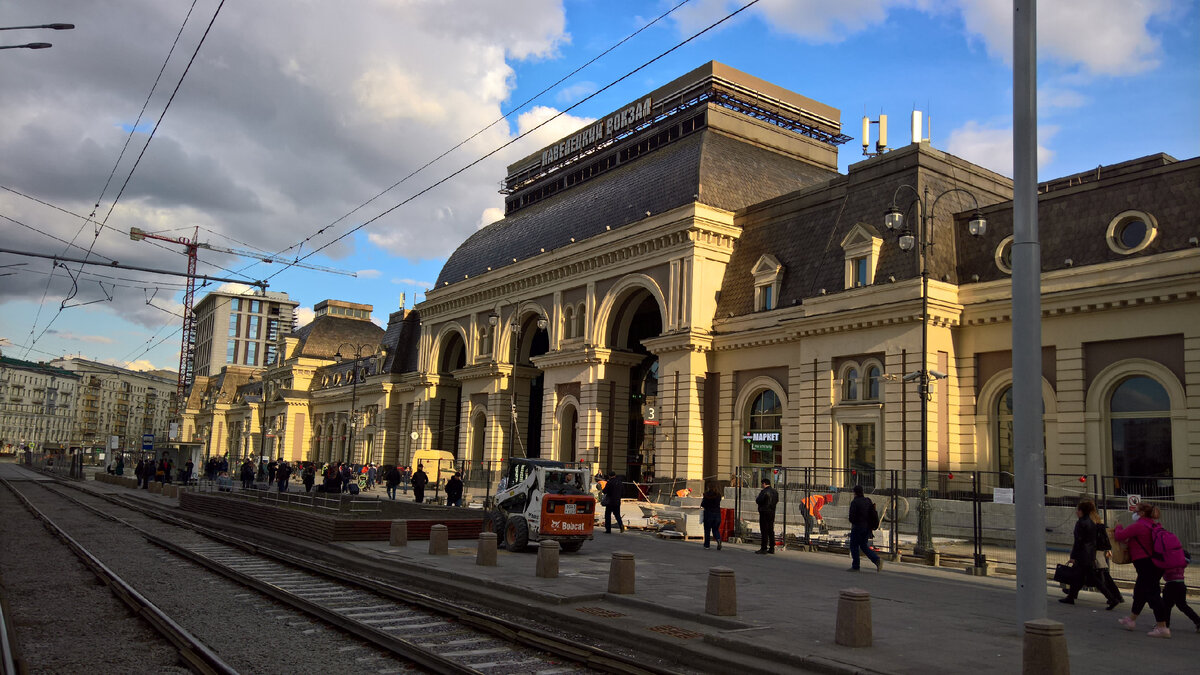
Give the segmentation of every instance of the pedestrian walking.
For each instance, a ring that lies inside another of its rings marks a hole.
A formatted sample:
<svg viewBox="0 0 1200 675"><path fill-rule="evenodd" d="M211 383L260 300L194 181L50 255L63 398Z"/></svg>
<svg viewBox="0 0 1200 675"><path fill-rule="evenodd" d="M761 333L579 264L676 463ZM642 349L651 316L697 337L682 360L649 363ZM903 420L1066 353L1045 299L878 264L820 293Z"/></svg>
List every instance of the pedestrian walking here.
<svg viewBox="0 0 1200 675"><path fill-rule="evenodd" d="M134 470L134 474L137 480L137 487L140 488L142 487L144 471L145 469L145 460L139 460L136 465Z"/></svg>
<svg viewBox="0 0 1200 675"><path fill-rule="evenodd" d="M762 488L756 498L762 539L760 549L755 553L760 554L775 554L774 523L777 505L779 500L778 493L772 486L769 479L765 478L761 482Z"/></svg>
<svg viewBox="0 0 1200 675"><path fill-rule="evenodd" d="M1166 625L1169 630L1171 621L1170 616L1172 608L1177 608L1189 619L1193 622L1196 632L1200 633L1200 616L1187 604L1187 588L1185 580L1185 574L1186 566L1164 569L1163 577L1164 581L1162 593L1162 599L1166 614Z"/></svg>
<svg viewBox="0 0 1200 675"><path fill-rule="evenodd" d="M447 506L462 506L462 502L464 486L459 474L456 472L447 482L445 486L445 490L447 501Z"/></svg>
<svg viewBox="0 0 1200 675"><path fill-rule="evenodd" d="M400 478L400 483L405 494L407 494L409 489L409 485L411 481L412 475L410 467L402 467Z"/></svg>
<svg viewBox="0 0 1200 675"><path fill-rule="evenodd" d="M378 469L372 462L367 466L369 467L367 479L367 490L372 490L377 481L378 475Z"/></svg>
<svg viewBox="0 0 1200 675"><path fill-rule="evenodd" d="M1119 595L1113 595L1103 582L1096 569L1098 541L1103 531L1092 518L1095 508L1094 503L1089 500L1082 500L1078 505L1076 513L1077 519L1073 534L1074 540L1068 565L1072 566L1074 579L1069 585L1066 596L1058 601L1065 604L1073 604L1084 585L1093 586L1101 592L1108 602L1108 610L1120 603Z"/></svg>
<svg viewBox="0 0 1200 675"><path fill-rule="evenodd" d="M882 572L883 562L881 558L869 545L869 541L873 536L873 531L879 527L879 516L874 502L865 496L861 485L855 485L853 491L855 496L852 500L849 509L848 517L851 527L849 546L851 550L852 564L848 571L860 571L860 554L865 554L870 561L875 565L877 572Z"/></svg>
<svg viewBox="0 0 1200 675"><path fill-rule="evenodd" d="M417 470L413 475L411 480L414 494L414 499L416 503L422 503L424 498L424 491L425 487L428 482L428 478L423 469L423 464L417 464Z"/></svg>
<svg viewBox="0 0 1200 675"><path fill-rule="evenodd" d="M292 472L291 464L281 459L277 464L276 475L278 490L281 494L288 491L289 479Z"/></svg>
<svg viewBox="0 0 1200 675"><path fill-rule="evenodd" d="M124 472L124 468L125 464L123 455L119 455L117 459L115 470L115 474L118 476L123 476Z"/></svg>
<svg viewBox="0 0 1200 675"><path fill-rule="evenodd" d="M267 469L268 476L266 481L269 483L274 483L276 480L276 473L279 464L276 460L272 459L269 463Z"/></svg>
<svg viewBox="0 0 1200 675"><path fill-rule="evenodd" d="M401 479L401 473L398 467L392 465L384 475L387 495L391 500L396 500L396 493L397 487L400 483Z"/></svg>
<svg viewBox="0 0 1200 675"><path fill-rule="evenodd" d="M1114 535L1118 541L1128 542L1130 557L1137 573L1130 615L1119 620L1120 624L1129 631L1135 630L1137 618L1144 607L1148 605L1154 614L1156 626L1147 634L1152 637L1170 638L1170 631L1166 624L1168 612L1162 601L1159 585L1164 572L1152 561L1153 543L1153 532L1161 515L1159 508L1148 502L1140 502L1134 514L1134 521L1129 527L1115 526Z"/></svg>
<svg viewBox="0 0 1200 675"><path fill-rule="evenodd" d="M717 551L722 549L722 541L720 532L721 512L720 505L722 497L714 484L710 484L702 497L700 505L703 511L702 524L704 535L704 548L710 548L710 539L715 539Z"/></svg>
<svg viewBox="0 0 1200 675"><path fill-rule="evenodd" d="M247 458L243 463L240 470L240 477L242 489L247 490L254 487L255 471L252 462Z"/></svg>
<svg viewBox="0 0 1200 675"><path fill-rule="evenodd" d="M1110 571L1112 552L1112 545L1107 533L1107 528L1093 502L1089 499L1083 499L1092 504L1089 518L1097 525L1097 533L1095 563L1096 574L1099 582L1106 591L1105 596L1110 600L1106 609L1110 610L1124 602L1124 597L1112 578ZM1116 603L1111 602L1115 597Z"/></svg>
<svg viewBox="0 0 1200 675"><path fill-rule="evenodd" d="M191 479L194 471L194 463L190 460L185 463L185 468L182 480L183 484L186 485L190 484Z"/></svg>
<svg viewBox="0 0 1200 675"><path fill-rule="evenodd" d="M310 462L304 463L301 475L302 480L306 493L311 492L315 481L316 471L312 463Z"/></svg>
<svg viewBox="0 0 1200 675"><path fill-rule="evenodd" d="M611 534L611 519L615 517L621 533L626 532L621 513L621 502L624 492L623 487L624 477L618 475L611 470L603 489L603 500L605 508L605 532Z"/></svg>

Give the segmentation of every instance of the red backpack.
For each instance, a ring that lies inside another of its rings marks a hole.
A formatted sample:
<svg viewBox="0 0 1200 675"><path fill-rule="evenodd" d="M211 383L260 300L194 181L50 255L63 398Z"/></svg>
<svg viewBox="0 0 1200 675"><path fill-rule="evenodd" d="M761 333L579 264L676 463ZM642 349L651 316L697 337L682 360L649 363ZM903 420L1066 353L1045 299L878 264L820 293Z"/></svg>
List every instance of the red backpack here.
<svg viewBox="0 0 1200 675"><path fill-rule="evenodd" d="M1186 567L1190 561L1190 557L1175 534L1156 522L1151 527L1153 545L1150 557L1154 564L1161 569L1167 570Z"/></svg>

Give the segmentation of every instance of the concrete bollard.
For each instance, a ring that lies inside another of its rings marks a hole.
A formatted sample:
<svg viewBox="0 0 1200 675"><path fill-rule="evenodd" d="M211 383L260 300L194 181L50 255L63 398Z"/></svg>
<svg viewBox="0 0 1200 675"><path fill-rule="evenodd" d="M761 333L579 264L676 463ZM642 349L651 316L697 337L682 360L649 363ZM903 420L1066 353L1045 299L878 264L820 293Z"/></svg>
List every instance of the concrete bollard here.
<svg viewBox="0 0 1200 675"><path fill-rule="evenodd" d="M493 532L482 532L479 536L479 542L477 552L476 564L480 566L497 566L497 556L498 536Z"/></svg>
<svg viewBox="0 0 1200 675"><path fill-rule="evenodd" d="M177 498L177 486L170 484L166 484L162 486L162 493L165 497L172 498Z"/></svg>
<svg viewBox="0 0 1200 675"><path fill-rule="evenodd" d="M608 592L614 594L631 595L635 593L635 566L634 553L617 551L612 553L608 586Z"/></svg>
<svg viewBox="0 0 1200 675"><path fill-rule="evenodd" d="M542 540L539 544L536 566L536 576L540 578L557 578L559 570L559 561L560 545L558 541L552 540Z"/></svg>
<svg viewBox="0 0 1200 675"><path fill-rule="evenodd" d="M717 616L737 616L737 608L735 574L733 569L722 567L715 567L709 569L705 610L707 614Z"/></svg>
<svg viewBox="0 0 1200 675"><path fill-rule="evenodd" d="M438 524L432 526L430 530L429 549L429 554L434 555L448 555L448 527L445 525Z"/></svg>
<svg viewBox="0 0 1200 675"><path fill-rule="evenodd" d="M148 491L152 494L162 494L162 490L163 484L156 481L151 481L149 485L149 489Z"/></svg>
<svg viewBox="0 0 1200 675"><path fill-rule="evenodd" d="M1065 637L1064 625L1060 622L1047 619L1034 619L1026 622L1023 643L1023 659L1022 674L1027 675L1035 674L1042 675L1069 675L1070 671L1067 643Z"/></svg>
<svg viewBox="0 0 1200 675"><path fill-rule="evenodd" d="M852 588L840 590L836 621L835 642L840 645L852 647L870 647L873 639L869 592L861 589Z"/></svg>
<svg viewBox="0 0 1200 675"><path fill-rule="evenodd" d="M408 529L406 520L393 520L391 523L389 542L391 546L407 546L408 540Z"/></svg>

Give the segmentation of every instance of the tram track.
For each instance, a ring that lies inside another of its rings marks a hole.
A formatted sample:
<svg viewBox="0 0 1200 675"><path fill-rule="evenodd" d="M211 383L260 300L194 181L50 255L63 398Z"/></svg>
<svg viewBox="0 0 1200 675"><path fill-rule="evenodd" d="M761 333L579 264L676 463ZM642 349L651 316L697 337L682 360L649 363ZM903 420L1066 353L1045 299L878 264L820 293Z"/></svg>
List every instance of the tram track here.
<svg viewBox="0 0 1200 675"><path fill-rule="evenodd" d="M659 673L672 672L574 640L424 594L339 569L161 513L127 499L95 493L67 483L82 495L82 499L64 494L60 488L45 488L101 517L116 519L152 544L318 620L370 643L374 648L409 659L434 672L459 673L576 672ZM109 510L113 506L137 515L120 517Z"/></svg>

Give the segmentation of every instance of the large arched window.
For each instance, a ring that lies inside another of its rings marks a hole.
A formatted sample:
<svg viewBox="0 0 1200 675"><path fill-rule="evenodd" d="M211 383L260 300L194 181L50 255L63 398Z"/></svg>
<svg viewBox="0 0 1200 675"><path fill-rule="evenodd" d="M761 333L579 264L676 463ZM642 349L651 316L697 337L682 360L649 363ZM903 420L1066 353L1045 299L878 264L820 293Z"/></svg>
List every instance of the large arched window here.
<svg viewBox="0 0 1200 675"><path fill-rule="evenodd" d="M859 399L859 371L853 367L846 370L843 379L843 392L842 399L845 401L854 401Z"/></svg>
<svg viewBox="0 0 1200 675"><path fill-rule="evenodd" d="M1169 395L1161 383L1150 377L1139 375L1125 379L1115 388L1108 402L1108 410L1111 427L1111 447L1113 472L1115 476L1134 477L1170 477L1173 473L1172 444Z"/></svg>
<svg viewBox="0 0 1200 675"><path fill-rule="evenodd" d="M881 371L879 367L874 365L867 366L864 384L864 400L878 401L880 397L880 393L879 384L881 375Z"/></svg>
<svg viewBox="0 0 1200 675"><path fill-rule="evenodd" d="M747 464L754 466L778 466L782 464L782 446L781 439L782 417L782 405L778 395L772 390L768 389L761 392L753 401L750 407L747 430L751 437L749 442Z"/></svg>

